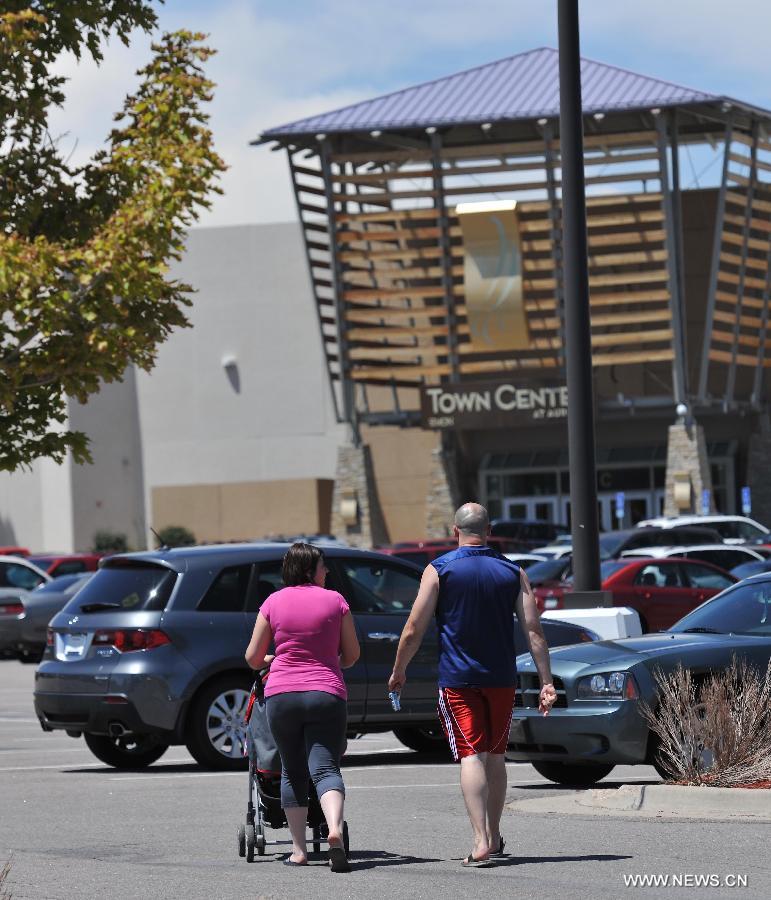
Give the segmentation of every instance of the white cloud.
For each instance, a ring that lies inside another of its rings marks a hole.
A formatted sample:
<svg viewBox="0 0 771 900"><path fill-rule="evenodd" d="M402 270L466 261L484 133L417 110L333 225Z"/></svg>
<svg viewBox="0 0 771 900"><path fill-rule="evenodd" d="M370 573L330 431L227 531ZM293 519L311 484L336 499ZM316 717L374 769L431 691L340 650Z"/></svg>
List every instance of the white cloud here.
<svg viewBox="0 0 771 900"><path fill-rule="evenodd" d="M556 3L539 0L476 0L394 0L386 5L357 0L231 0L221 3L170 0L159 11L161 29L189 28L209 33L208 43L219 50L206 69L217 85L211 111L216 147L230 167L221 182L226 195L215 198L212 211L203 215L201 224L214 225L287 220L296 217L285 155L248 144L265 129L545 44L557 46ZM586 0L581 4L582 52L587 56L701 89L725 93L762 106L771 107L771 54L766 53L771 10L767 0L732 0L729 16L725 3L714 0L650 0L635 3L612 0ZM114 40L99 71L91 64L62 59L61 71L71 77L66 108L53 118L55 133L69 132L64 146L70 148L77 136L76 160L84 160L102 144L126 93L136 85L135 70L149 61L149 37L138 34L128 50Z"/></svg>

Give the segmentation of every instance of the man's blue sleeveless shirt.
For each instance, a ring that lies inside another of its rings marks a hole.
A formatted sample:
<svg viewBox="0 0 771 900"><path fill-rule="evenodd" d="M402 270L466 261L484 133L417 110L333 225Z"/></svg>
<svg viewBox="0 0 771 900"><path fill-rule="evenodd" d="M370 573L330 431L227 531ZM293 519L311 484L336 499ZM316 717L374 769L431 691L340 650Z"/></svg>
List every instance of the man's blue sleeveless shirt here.
<svg viewBox="0 0 771 900"><path fill-rule="evenodd" d="M431 564L438 572L440 583L436 614L439 639L439 687L503 687L516 685L514 622L515 602L520 589L520 568L494 550L483 546L462 546L434 560Z"/></svg>

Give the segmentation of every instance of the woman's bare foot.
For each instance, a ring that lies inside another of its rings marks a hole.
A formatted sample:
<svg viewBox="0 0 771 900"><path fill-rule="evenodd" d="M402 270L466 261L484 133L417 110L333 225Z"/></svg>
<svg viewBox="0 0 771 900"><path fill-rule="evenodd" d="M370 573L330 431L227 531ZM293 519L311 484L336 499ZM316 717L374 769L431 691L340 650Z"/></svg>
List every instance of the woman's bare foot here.
<svg viewBox="0 0 771 900"><path fill-rule="evenodd" d="M295 865L307 865L307 854L296 851L293 851L289 856L287 861Z"/></svg>

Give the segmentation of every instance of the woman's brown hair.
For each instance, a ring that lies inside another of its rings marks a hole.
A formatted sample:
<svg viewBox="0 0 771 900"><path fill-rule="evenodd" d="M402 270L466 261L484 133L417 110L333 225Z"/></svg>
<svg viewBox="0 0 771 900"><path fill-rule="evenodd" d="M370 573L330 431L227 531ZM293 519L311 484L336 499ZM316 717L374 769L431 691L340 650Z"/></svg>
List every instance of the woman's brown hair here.
<svg viewBox="0 0 771 900"><path fill-rule="evenodd" d="M314 583L314 576L319 561L324 559L323 553L316 547L310 544L302 542L295 542L289 549L284 557L282 565L282 578L286 586L294 586Z"/></svg>

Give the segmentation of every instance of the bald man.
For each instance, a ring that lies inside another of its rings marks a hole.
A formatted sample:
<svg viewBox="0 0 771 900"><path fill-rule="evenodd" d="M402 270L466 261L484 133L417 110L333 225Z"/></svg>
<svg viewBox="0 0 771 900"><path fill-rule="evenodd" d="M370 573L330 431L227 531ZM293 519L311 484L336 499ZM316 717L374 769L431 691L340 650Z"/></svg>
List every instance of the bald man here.
<svg viewBox="0 0 771 900"><path fill-rule="evenodd" d="M455 760L461 763L461 788L473 832L473 849L461 862L466 867L491 865L496 857L502 857L505 843L500 834L500 822L506 795L505 753L515 696L516 680L514 617L516 612L526 636L541 680L539 710L547 716L557 696L551 678L548 649L539 620L534 594L524 571L485 544L490 531L487 509L476 503L465 503L455 514L453 530L459 548L439 557L425 568L416 599L401 636L388 690L401 691L406 681L406 668L418 649L431 619L436 616L439 639L439 693L438 714Z"/></svg>

